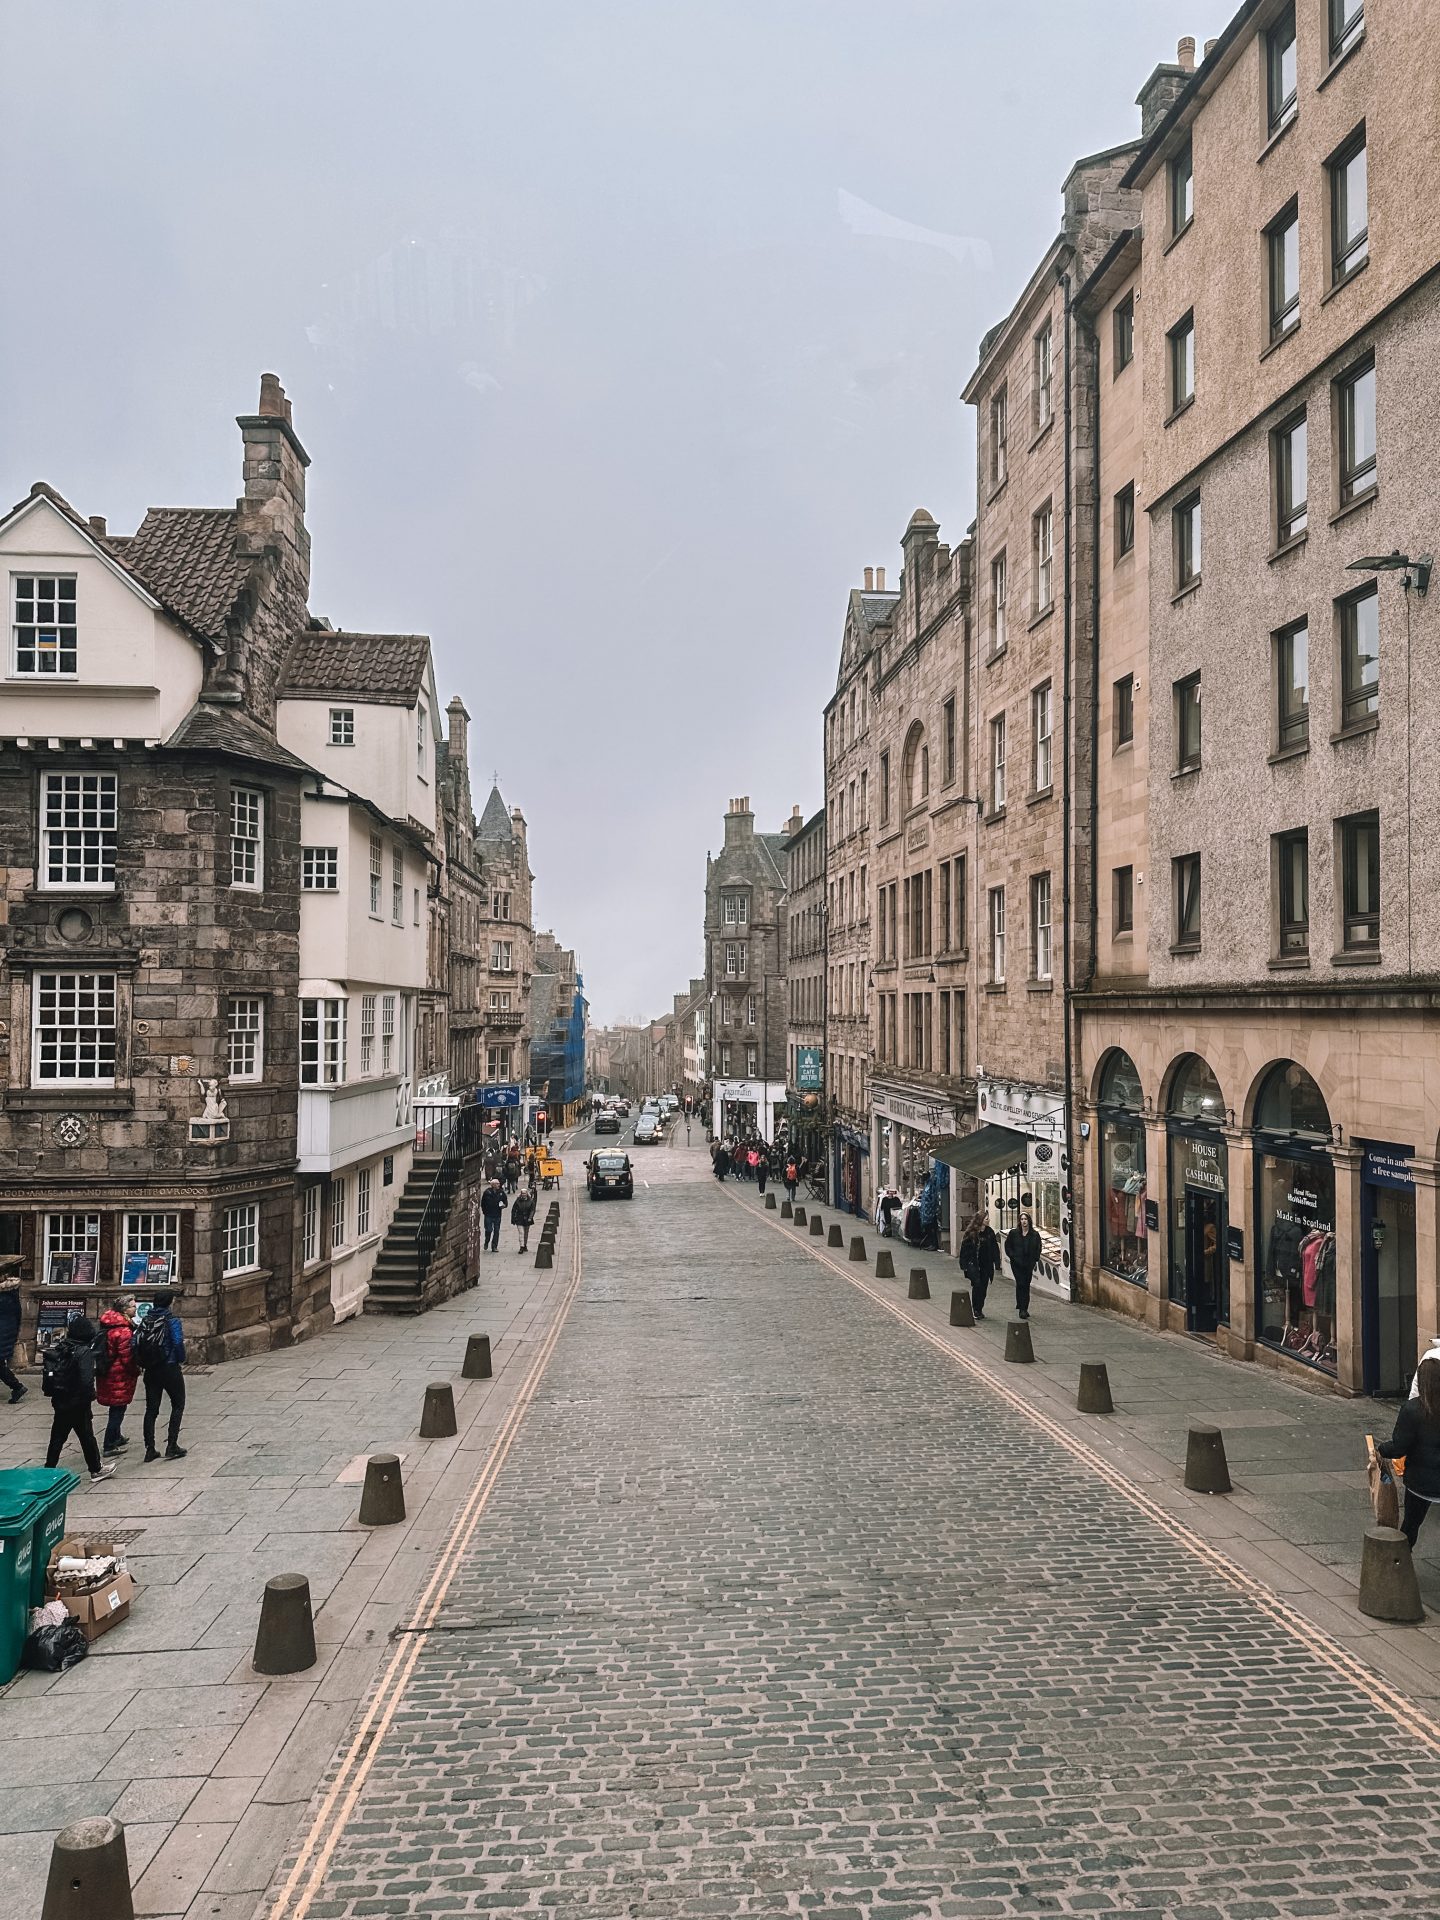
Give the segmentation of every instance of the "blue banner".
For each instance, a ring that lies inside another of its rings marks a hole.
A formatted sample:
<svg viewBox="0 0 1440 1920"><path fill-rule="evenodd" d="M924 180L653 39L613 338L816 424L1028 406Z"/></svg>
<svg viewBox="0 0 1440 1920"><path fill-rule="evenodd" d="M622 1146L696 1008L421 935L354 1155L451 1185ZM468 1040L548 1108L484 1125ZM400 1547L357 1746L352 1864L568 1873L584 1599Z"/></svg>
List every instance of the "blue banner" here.
<svg viewBox="0 0 1440 1920"><path fill-rule="evenodd" d="M518 1084L496 1084L479 1088L479 1104L487 1108L517 1108L520 1104L520 1088Z"/></svg>

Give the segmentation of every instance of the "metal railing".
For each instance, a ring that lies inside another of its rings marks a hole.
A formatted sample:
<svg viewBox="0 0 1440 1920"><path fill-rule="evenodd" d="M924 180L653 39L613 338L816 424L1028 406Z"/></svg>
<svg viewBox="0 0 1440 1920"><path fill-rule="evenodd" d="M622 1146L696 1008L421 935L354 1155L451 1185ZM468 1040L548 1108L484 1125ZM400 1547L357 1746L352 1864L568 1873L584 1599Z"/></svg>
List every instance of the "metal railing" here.
<svg viewBox="0 0 1440 1920"><path fill-rule="evenodd" d="M440 1162L415 1237L417 1279L421 1290L428 1275L428 1269L444 1230L465 1158L478 1150L482 1140L483 1110L474 1106L460 1107L448 1106L432 1108L416 1106L416 1151L435 1151L435 1145L422 1149L420 1130L422 1112L445 1116Z"/></svg>

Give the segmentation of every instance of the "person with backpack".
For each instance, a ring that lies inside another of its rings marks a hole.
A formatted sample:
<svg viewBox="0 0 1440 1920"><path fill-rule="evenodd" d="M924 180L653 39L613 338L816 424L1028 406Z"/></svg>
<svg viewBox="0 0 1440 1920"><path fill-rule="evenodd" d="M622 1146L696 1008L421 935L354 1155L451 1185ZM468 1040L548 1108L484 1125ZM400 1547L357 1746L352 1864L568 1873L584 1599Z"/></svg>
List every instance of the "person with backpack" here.
<svg viewBox="0 0 1440 1920"><path fill-rule="evenodd" d="M102 1313L96 1365L96 1400L108 1409L107 1423L102 1444L102 1454L109 1456L123 1452L129 1444L122 1433L125 1413L134 1398L139 1379L139 1367L134 1354L134 1296L125 1296Z"/></svg>
<svg viewBox="0 0 1440 1920"><path fill-rule="evenodd" d="M93 1484L113 1476L115 1464L102 1462L92 1424L92 1408L95 1395L97 1330L87 1318L77 1313L71 1316L63 1333L46 1345L42 1359L42 1391L52 1403L52 1426L45 1464L48 1469L56 1468L65 1441L72 1432L79 1443Z"/></svg>
<svg viewBox="0 0 1440 1920"><path fill-rule="evenodd" d="M149 1313L135 1329L132 1346L134 1358L144 1377L145 1401L142 1427L147 1464L161 1457L155 1443L156 1425L162 1399L169 1397L170 1409L165 1457L174 1461L186 1457L187 1450L179 1446L178 1439L186 1401L183 1367L185 1356L183 1328L180 1318L171 1311L173 1295L166 1291L153 1296Z"/></svg>
<svg viewBox="0 0 1440 1920"><path fill-rule="evenodd" d="M12 1371L10 1364L19 1335L21 1320L20 1273L0 1273L0 1384L10 1389L10 1404L18 1404L26 1395L28 1390Z"/></svg>
<svg viewBox="0 0 1440 1920"><path fill-rule="evenodd" d="M519 1236L518 1253L528 1253L528 1236L536 1211L536 1197L533 1190L527 1190L517 1194L512 1204L510 1214L511 1223L516 1226Z"/></svg>
<svg viewBox="0 0 1440 1920"><path fill-rule="evenodd" d="M786 1159L783 1176L784 1184L788 1200L793 1204L795 1200L800 1176L800 1168L793 1155Z"/></svg>

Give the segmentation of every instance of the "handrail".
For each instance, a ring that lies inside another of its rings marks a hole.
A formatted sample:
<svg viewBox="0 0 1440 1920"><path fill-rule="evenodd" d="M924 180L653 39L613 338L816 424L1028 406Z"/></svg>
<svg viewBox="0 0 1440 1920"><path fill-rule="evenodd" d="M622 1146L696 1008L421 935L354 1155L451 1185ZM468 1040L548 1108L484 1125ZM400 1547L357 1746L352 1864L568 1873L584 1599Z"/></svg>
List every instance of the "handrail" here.
<svg viewBox="0 0 1440 1920"><path fill-rule="evenodd" d="M417 1279L422 1290L430 1263L444 1230L464 1159L479 1145L483 1109L470 1106L444 1109L450 1120L444 1131L444 1144L439 1165L415 1237Z"/></svg>

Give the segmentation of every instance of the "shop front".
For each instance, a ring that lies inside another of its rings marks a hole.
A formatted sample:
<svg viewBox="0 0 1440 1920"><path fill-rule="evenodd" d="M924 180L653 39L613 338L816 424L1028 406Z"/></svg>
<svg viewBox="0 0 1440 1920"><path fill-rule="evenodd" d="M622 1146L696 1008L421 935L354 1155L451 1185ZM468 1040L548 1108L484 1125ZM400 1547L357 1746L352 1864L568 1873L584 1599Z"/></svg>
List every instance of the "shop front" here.
<svg viewBox="0 0 1440 1920"><path fill-rule="evenodd" d="M1333 1376L1337 1373L1336 1187L1329 1111L1317 1085L1306 1071L1293 1062L1281 1062L1268 1074L1257 1095L1253 1119L1255 1190L1256 1340Z"/></svg>
<svg viewBox="0 0 1440 1920"><path fill-rule="evenodd" d="M1393 1143L1362 1140L1360 1231L1362 1382L1366 1394L1397 1396L1406 1393L1418 1360L1417 1319L1416 1190L1409 1162L1415 1158L1414 1148Z"/></svg>
<svg viewBox="0 0 1440 1920"><path fill-rule="evenodd" d="M786 1088L783 1082L716 1078L712 1087L712 1127L716 1138L762 1139L768 1143L775 1141L777 1124L786 1113Z"/></svg>
<svg viewBox="0 0 1440 1920"><path fill-rule="evenodd" d="M836 1120L832 1128L831 1203L863 1218L868 1213L869 1187L865 1172L869 1159L869 1144L864 1134L847 1121Z"/></svg>
<svg viewBox="0 0 1440 1920"><path fill-rule="evenodd" d="M1071 1199L1063 1096L1048 1089L981 1076L976 1086L979 1124L971 1157L979 1184L978 1203L1001 1242L1024 1214L1029 1214L1042 1241L1042 1260L1034 1280L1066 1299L1073 1295L1073 1249Z"/></svg>
<svg viewBox="0 0 1440 1920"><path fill-rule="evenodd" d="M1186 1331L1211 1335L1230 1322L1229 1265L1228 1143L1224 1131L1226 1113L1217 1080L1204 1060L1193 1053L1182 1060L1174 1076L1167 1118L1169 1165L1169 1299L1184 1311Z"/></svg>
<svg viewBox="0 0 1440 1920"><path fill-rule="evenodd" d="M1099 1217L1100 1266L1107 1272L1138 1288L1148 1288L1149 1268L1148 1169L1143 1096L1139 1076L1128 1054L1117 1048L1110 1055L1101 1078L1096 1109L1096 1130L1101 1187Z"/></svg>
<svg viewBox="0 0 1440 1920"><path fill-rule="evenodd" d="M937 1145L958 1136L960 1115L954 1103L930 1088L871 1080L871 1118L876 1195L891 1186L905 1199L917 1197L930 1181L939 1155ZM955 1244L950 1227L956 1208L953 1180L946 1180L940 1193L939 1232L947 1245Z"/></svg>

